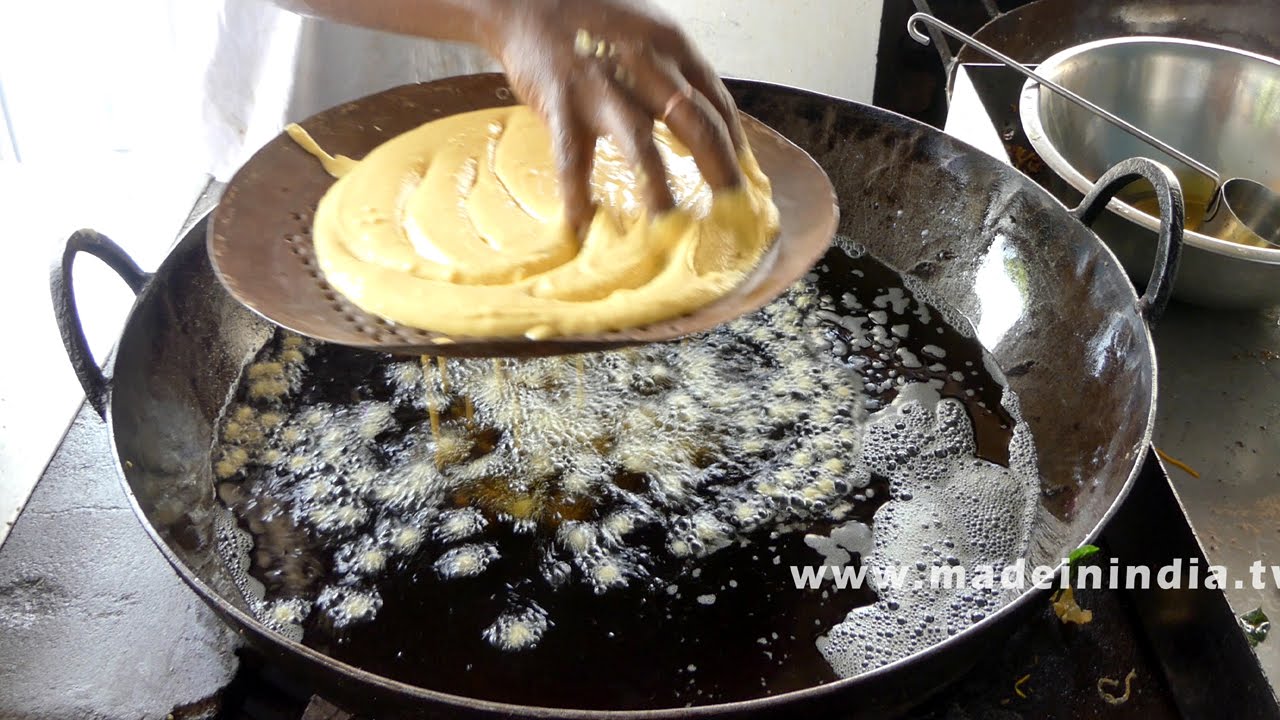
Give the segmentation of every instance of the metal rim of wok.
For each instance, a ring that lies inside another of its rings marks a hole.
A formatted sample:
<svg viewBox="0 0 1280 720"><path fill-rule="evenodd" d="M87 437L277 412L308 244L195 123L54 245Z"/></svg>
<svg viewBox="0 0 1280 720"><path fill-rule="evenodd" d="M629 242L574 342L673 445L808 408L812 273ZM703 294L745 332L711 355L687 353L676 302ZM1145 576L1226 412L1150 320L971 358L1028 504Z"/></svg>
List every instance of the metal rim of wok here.
<svg viewBox="0 0 1280 720"><path fill-rule="evenodd" d="M1035 81L1027 80L1020 95L1019 110L1025 133L1034 150L1051 170L1077 190L1085 193L1093 184L1062 155L1046 133L1040 108L1041 88ZM1247 58L1275 66L1280 70L1280 61L1263 55L1212 43L1168 37L1128 37L1099 40L1075 46L1055 54L1039 64L1037 71L1047 79L1061 81L1057 76L1059 67L1066 61L1099 48L1121 45L1154 44L1192 46ZM1251 246L1219 239L1191 230L1185 230L1184 241L1187 245L1250 262L1271 265L1280 264L1280 249ZM1110 201L1108 209L1125 219L1148 230L1156 230L1160 221L1117 198Z"/></svg>
<svg viewBox="0 0 1280 720"><path fill-rule="evenodd" d="M222 332L239 317L258 318L231 299L213 276L201 236L208 218L193 229L152 276L143 272L111 241L88 230L73 235L50 282L57 318L71 361L93 407L106 419L123 487L143 526L181 577L219 614L271 656L296 670L332 681L333 700L357 696L373 705L493 717L659 718L792 713L801 708L840 706L845 712L884 712L885 702L904 710L968 669L977 650L993 643L1047 591L1033 588L957 634L894 663L831 683L771 697L687 708L610 711L541 708L472 699L400 683L345 664L270 631L213 586L217 580L192 568L213 561L194 509L159 527L154 500L214 503L208 455L211 440L208 413L219 413L227 397L185 396L181 378L191 385L244 366L243 348L181 347L156 340L155 333ZM1089 376L1106 395L1093 409L1129 423L1118 427L1077 427L1047 434L1080 446L1081 457L1047 458L1040 446L1042 484L1050 472L1074 468L1063 486L1073 503L1060 520L1066 538L1049 535L1044 562L1095 538L1130 490L1151 437L1155 408L1155 350L1148 328L1167 302L1179 258L1183 208L1180 189L1170 170L1149 160L1133 159L1116 166L1076 210L1070 211L1024 176L976 150L925 125L885 111L797 89L757 82L731 81L738 103L821 157L831 157L843 200L853 207L867 201L855 189L878 190L892 199L898 191L929 209L950 201L983 229L1029 226L1028 239L1013 238L1036 273L1062 272L1052 286L1067 296L1027 310L1048 313L1043 322L1072 327L1092 308L1108 325L1094 336L1102 345L1091 358L1103 365ZM1157 186L1164 211L1160 253L1147 296L1139 298L1111 252L1086 226L1102 212L1111 195L1141 175ZM112 364L111 381L90 355L77 314L70 270L80 251L102 258L138 293ZM980 293L970 288L967 263L923 254L915 242L881 247L901 266L915 257L925 258L899 272L954 292L966 303L954 309L970 322ZM989 349L1035 347L1038 325L1014 324ZM1041 376L1054 377L1053 369L1027 364L1007 368L1008 384L1035 387ZM918 197L911 191L949 174L976 184L946 186L955 196ZM870 208L863 215L843 212L842 231L855 234L872 219ZM212 297L229 316L188 316L180 302L204 309ZM1104 373L1132 371L1141 388L1116 388ZM1090 389L1074 386L1045 393L1047 402L1084 395ZM163 359L204 363L183 368L147 364L156 353ZM903 217L907 227L938 227L938 217ZM1018 389L1035 437L1034 397ZM1044 362L1077 362L1081 358L1054 351ZM995 215L1032 210L1022 223ZM1110 473L1089 479L1080 474L1099 466ZM1047 512L1046 488L1042 485L1038 511ZM1075 265L1055 261L1058 252L1078 261ZM175 399L205 404L200 407L174 406ZM1107 457L1107 442L1120 443L1119 452ZM967 237L945 240L964 247Z"/></svg>

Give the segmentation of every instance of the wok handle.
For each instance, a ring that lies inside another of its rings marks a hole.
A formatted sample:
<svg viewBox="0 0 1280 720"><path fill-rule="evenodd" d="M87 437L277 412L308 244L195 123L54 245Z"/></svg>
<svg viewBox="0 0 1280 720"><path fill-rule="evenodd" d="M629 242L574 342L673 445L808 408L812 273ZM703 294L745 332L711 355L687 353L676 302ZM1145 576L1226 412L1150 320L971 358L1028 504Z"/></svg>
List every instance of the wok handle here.
<svg viewBox="0 0 1280 720"><path fill-rule="evenodd" d="M109 392L108 382L104 372L93 356L84 333L76 302L72 272L75 257L82 251L98 258L118 274L135 293L139 293L151 278L151 274L144 272L122 248L105 236L93 230L84 229L76 232L68 239L59 263L55 264L51 271L50 284L56 319L64 345L76 375L91 405L98 414L105 419Z"/></svg>
<svg viewBox="0 0 1280 720"><path fill-rule="evenodd" d="M1077 207L1070 212L1085 225L1091 225L1105 210L1109 202L1117 193L1136 180L1145 179L1154 187L1159 206L1160 226L1152 272L1145 291L1138 302L1138 310L1149 325L1159 321L1172 295L1173 283L1179 267L1184 236L1185 207L1181 187L1176 177L1167 166L1145 158L1130 158L1115 165L1100 178Z"/></svg>

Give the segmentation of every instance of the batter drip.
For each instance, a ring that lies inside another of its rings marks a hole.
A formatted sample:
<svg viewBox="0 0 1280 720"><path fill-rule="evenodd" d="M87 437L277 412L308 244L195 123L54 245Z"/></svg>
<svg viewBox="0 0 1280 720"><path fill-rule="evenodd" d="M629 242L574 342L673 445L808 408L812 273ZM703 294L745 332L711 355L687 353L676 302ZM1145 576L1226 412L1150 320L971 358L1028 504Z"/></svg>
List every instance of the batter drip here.
<svg viewBox="0 0 1280 720"><path fill-rule="evenodd" d="M656 124L654 137L667 169L676 208L652 219L635 191L639 184L625 156L608 138L597 144L592 183L598 210L581 240L565 222L549 132L531 108L516 106L475 111L435 120L384 143L359 161L328 155L296 124L287 133L339 179L319 202L313 232L317 261L328 282L362 310L400 324L450 335L543 338L561 335L591 334L636 327L684 315L729 293L745 279L771 244L780 226L769 183L748 148L739 154L746 181L743 188L712 194L690 155L661 123Z"/></svg>

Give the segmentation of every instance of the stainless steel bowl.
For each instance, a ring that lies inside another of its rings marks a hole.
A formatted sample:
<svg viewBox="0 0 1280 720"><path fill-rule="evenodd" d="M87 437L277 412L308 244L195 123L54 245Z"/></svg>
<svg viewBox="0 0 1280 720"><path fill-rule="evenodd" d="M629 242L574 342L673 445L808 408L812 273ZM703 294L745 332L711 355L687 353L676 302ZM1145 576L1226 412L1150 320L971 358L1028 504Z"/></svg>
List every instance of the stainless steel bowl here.
<svg viewBox="0 0 1280 720"><path fill-rule="evenodd" d="M1280 191L1280 62L1264 56L1209 43L1160 37L1128 37L1086 43L1055 54L1038 66L1038 73L1072 90L1219 171L1223 177L1248 177ZM1242 308L1280 305L1280 250L1246 246L1219 240L1193 231L1214 188L1200 173L1029 80L1021 96L1020 112L1026 136L1046 164L1075 189L1086 192L1107 168L1128 157L1145 156L1170 166L1182 182L1188 205L1185 250L1174 294L1180 299L1204 306ZM1153 260L1158 219L1149 214L1151 190L1135 184L1113 201L1095 228L1134 277L1146 278Z"/></svg>

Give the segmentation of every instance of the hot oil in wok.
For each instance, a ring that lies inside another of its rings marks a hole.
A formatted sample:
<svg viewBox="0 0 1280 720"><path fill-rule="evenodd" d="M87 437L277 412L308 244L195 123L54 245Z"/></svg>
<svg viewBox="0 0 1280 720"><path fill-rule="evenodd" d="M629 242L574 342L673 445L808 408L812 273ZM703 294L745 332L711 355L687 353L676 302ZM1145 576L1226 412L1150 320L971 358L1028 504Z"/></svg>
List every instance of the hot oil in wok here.
<svg viewBox="0 0 1280 720"><path fill-rule="evenodd" d="M880 422L881 435L905 445L870 463L858 458L871 447L867 414L893 401L902 387L927 385L962 403L975 433L968 455L1007 465L1014 423L978 343L945 325L939 313L902 290L900 278L874 261L835 249L816 274L759 314L685 342L570 360L419 362L278 337L251 366L222 427L219 494L253 539L251 574L267 588L256 612L269 624L303 627L305 644L364 669L417 685L470 697L554 707L641 708L740 700L828 683L849 669L827 656L849 644L833 631L853 608L876 609L872 590L797 589L790 566L821 565L824 552L848 552L856 565L873 544L867 527L885 500L909 507L914 488L893 474L923 451L908 422ZM949 634L995 607L991 596L960 601L965 618L901 624L902 635ZM917 550L934 564L958 561L940 539ZM946 459L957 450L940 443L929 452Z"/></svg>

